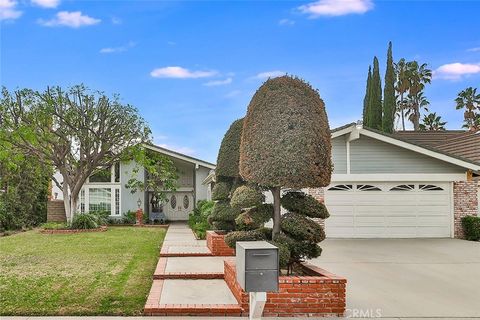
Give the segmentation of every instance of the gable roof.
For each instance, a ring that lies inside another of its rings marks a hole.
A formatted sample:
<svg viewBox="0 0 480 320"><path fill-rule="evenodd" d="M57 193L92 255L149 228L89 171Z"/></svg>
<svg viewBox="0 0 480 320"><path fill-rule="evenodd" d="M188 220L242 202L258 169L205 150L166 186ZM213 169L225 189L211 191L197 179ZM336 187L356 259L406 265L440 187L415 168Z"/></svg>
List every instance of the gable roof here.
<svg viewBox="0 0 480 320"><path fill-rule="evenodd" d="M432 147L440 144L448 142L449 140L465 133L465 130L443 130L441 131L399 131L392 134L392 136L415 143Z"/></svg>
<svg viewBox="0 0 480 320"><path fill-rule="evenodd" d="M460 153L460 152L458 147L449 146L450 142L445 146L445 150L440 149L438 146L431 146L419 143L418 140L413 139L411 140L406 139L395 134L390 134L369 128L365 128L357 124L353 123L348 125L340 127L338 130L332 130L332 138L334 138L349 133L353 136L352 140L357 139L360 134L388 143L416 152L468 169L475 171L480 171L480 161L465 157L459 154L456 154L452 152ZM470 149L466 146L463 152L464 155L469 155ZM473 153L475 153L476 149L473 149ZM476 141L474 137L474 143Z"/></svg>
<svg viewBox="0 0 480 320"><path fill-rule="evenodd" d="M149 149L155 151L165 154L174 158L175 158L198 165L211 169L215 169L216 165L212 163L196 158L175 151L159 146L149 143L145 143L144 146Z"/></svg>
<svg viewBox="0 0 480 320"><path fill-rule="evenodd" d="M437 145L436 144L435 148L448 153L457 155L463 158L468 159L480 164L480 131L476 132L465 132L452 138L445 142Z"/></svg>

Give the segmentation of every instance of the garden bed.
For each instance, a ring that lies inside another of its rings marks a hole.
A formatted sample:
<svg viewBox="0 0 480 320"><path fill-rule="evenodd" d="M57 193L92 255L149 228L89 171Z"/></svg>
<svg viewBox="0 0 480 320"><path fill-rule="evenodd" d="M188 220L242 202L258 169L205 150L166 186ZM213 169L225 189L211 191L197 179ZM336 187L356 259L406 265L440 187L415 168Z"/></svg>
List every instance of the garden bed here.
<svg viewBox="0 0 480 320"><path fill-rule="evenodd" d="M108 228L105 226L100 226L102 227L91 229L46 229L40 230L40 233L45 234L73 234L77 233L96 232L102 232L107 231Z"/></svg>
<svg viewBox="0 0 480 320"><path fill-rule="evenodd" d="M224 239L226 234L219 231L207 231L206 234L207 246L208 248L214 256L233 256L235 255L235 251L226 244Z"/></svg>
<svg viewBox="0 0 480 320"><path fill-rule="evenodd" d="M267 293L267 299L264 310L263 316L268 317L321 317L344 316L346 305L346 279L335 275L313 265L302 263L303 272L309 276L279 276L279 292ZM234 259L228 259L224 261L224 276L227 284L244 311L243 315L248 314L249 306L249 294L242 289L236 279L236 271Z"/></svg>

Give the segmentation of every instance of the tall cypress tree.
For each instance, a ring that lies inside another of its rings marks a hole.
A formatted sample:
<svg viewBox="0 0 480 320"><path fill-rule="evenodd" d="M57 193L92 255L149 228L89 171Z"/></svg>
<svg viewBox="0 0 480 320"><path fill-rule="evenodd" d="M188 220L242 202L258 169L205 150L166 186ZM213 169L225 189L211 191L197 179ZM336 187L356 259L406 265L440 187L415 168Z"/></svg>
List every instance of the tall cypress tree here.
<svg viewBox="0 0 480 320"><path fill-rule="evenodd" d="M369 66L367 79L365 97L364 96L363 107L363 124L366 126L368 126L368 116L367 118L369 102L370 98L371 78L371 66Z"/></svg>
<svg viewBox="0 0 480 320"><path fill-rule="evenodd" d="M387 63L385 77L384 97L383 104L383 116L382 123L383 131L388 133L392 133L394 128L395 106L396 108L395 89L394 85L395 81L395 74L392 53L392 44L390 41L389 43L387 55Z"/></svg>
<svg viewBox="0 0 480 320"><path fill-rule="evenodd" d="M369 104L367 108L367 126L374 129L382 130L382 94L381 81L379 67L379 63L377 58L375 55L373 63L373 69L371 81L371 88L370 93Z"/></svg>

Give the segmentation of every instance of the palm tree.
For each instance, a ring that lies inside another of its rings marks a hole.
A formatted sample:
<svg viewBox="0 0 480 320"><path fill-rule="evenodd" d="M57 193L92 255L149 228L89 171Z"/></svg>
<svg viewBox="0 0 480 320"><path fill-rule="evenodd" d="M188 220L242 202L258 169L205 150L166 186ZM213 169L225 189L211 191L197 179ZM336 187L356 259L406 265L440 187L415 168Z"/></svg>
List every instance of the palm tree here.
<svg viewBox="0 0 480 320"><path fill-rule="evenodd" d="M409 99L410 115L409 120L414 124L414 130L419 130L420 114L420 110L423 106L424 109L429 103L423 95L423 91L426 84L431 82L432 75L432 71L428 69L426 63L419 65L418 61L412 61L407 63L407 70L406 74L408 83Z"/></svg>
<svg viewBox="0 0 480 320"><path fill-rule="evenodd" d="M419 91L414 97L410 92L405 100L405 115L408 119L408 120L414 124L414 130L417 131L420 129L420 124L421 110L423 109L428 112L429 101L427 100L422 91Z"/></svg>
<svg viewBox="0 0 480 320"><path fill-rule="evenodd" d="M406 62L403 57L399 62L394 65L396 77L397 77L396 82L395 89L397 93L397 113L401 119L402 126L402 130L405 131L405 101L404 97L407 92L409 87L408 76L408 71Z"/></svg>
<svg viewBox="0 0 480 320"><path fill-rule="evenodd" d="M476 131L480 129L479 121L480 115L480 94L477 94L477 88L469 87L459 93L455 100L456 104L456 109L465 109L464 116L464 127L468 129Z"/></svg>
<svg viewBox="0 0 480 320"><path fill-rule="evenodd" d="M445 126L447 122L442 121L441 116L437 116L436 112L425 115L424 116L423 120L422 118L423 123L420 124L419 129L423 131L438 131L445 130Z"/></svg>

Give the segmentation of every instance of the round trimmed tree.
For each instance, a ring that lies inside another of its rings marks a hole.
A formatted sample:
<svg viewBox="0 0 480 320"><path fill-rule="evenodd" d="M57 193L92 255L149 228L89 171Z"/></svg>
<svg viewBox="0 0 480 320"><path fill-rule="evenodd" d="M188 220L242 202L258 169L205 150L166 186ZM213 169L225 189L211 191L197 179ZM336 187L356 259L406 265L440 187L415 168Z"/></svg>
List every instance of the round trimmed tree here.
<svg viewBox="0 0 480 320"><path fill-rule="evenodd" d="M310 85L298 78L289 76L284 76L267 80L257 91L249 104L247 114L244 120L240 146L239 172L243 179L269 188L274 196L273 238L279 234L281 229L280 200L280 192L282 188L290 188L323 187L329 185L332 171L330 129L324 103L317 92Z"/></svg>

